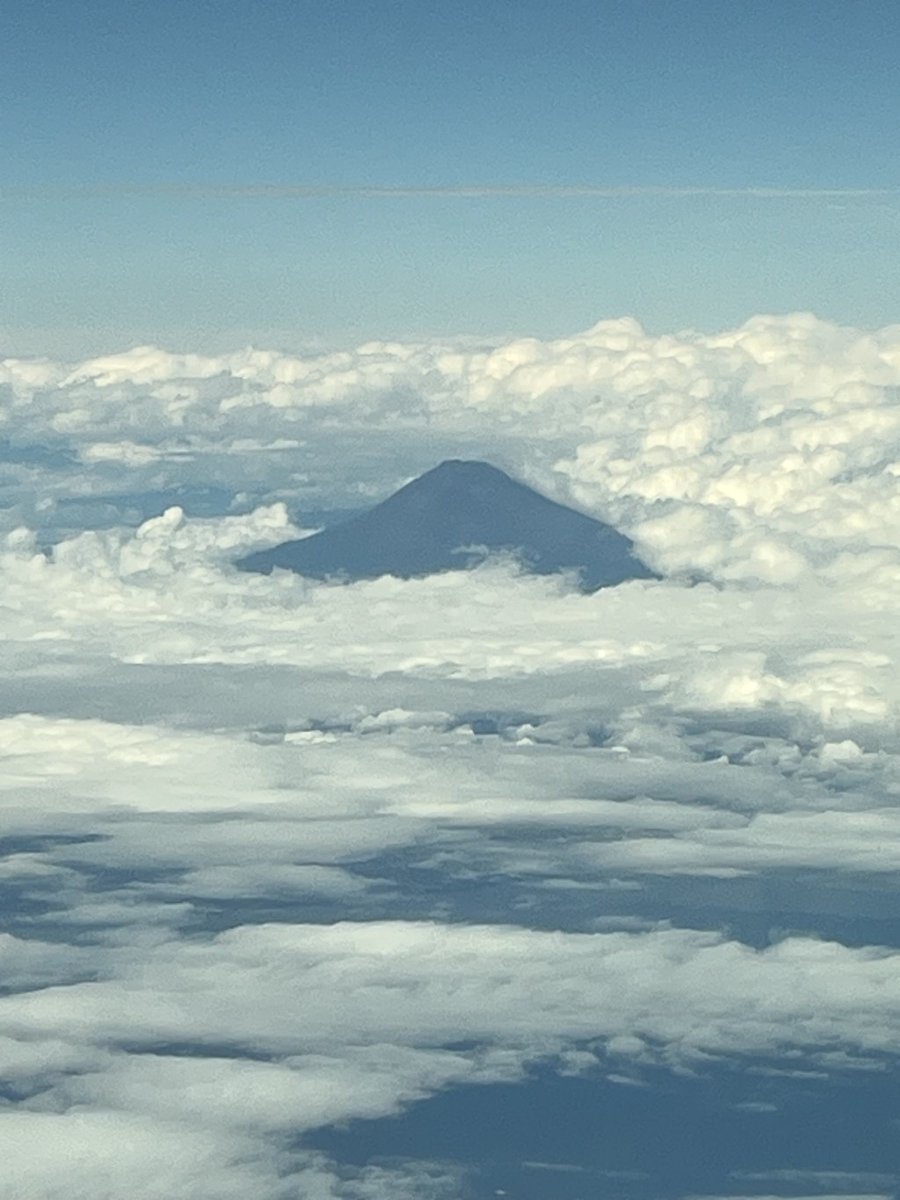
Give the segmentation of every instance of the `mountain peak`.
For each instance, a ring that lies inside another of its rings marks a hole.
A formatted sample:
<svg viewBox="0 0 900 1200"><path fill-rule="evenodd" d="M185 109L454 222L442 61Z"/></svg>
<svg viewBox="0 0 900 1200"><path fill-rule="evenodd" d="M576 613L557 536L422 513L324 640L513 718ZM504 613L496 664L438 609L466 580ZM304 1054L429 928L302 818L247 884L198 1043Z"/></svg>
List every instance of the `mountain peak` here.
<svg viewBox="0 0 900 1200"><path fill-rule="evenodd" d="M459 488L464 489L479 486L490 486L501 487L515 483L510 476L500 469L486 462L478 460L447 459L417 477L405 486L428 487L434 486Z"/></svg>
<svg viewBox="0 0 900 1200"><path fill-rule="evenodd" d="M417 478L421 480L437 477L450 477L462 479L477 478L493 478L497 477L510 478L502 470L483 461L479 460L446 459Z"/></svg>
<svg viewBox="0 0 900 1200"><path fill-rule="evenodd" d="M542 574L567 570L579 573L583 587L590 590L636 578L653 578L655 574L634 556L630 540L609 526L547 498L488 463L477 460L447 459L424 473L367 512L308 537L248 556L237 564L242 569L267 573L278 567L317 578L364 579L389 574L406 578L473 566L492 553L515 554L527 569Z"/></svg>

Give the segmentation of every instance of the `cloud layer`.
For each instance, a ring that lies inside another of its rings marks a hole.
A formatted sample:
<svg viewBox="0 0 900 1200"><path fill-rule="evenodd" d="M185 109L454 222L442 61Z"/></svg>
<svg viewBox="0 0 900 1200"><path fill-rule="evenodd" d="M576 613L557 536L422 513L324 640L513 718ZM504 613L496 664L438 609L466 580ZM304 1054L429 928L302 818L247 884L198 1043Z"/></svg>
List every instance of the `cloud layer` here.
<svg viewBox="0 0 900 1200"><path fill-rule="evenodd" d="M313 1133L330 1124L397 1114L450 1088L524 1081L547 1069L643 1086L652 1071L697 1072L782 1060L794 1071L851 1079L877 1072L900 1052L900 918L892 882L900 864L900 685L897 681L900 328L858 332L802 316L756 318L734 332L651 337L627 319L553 342L382 344L305 358L251 349L215 358L142 348L84 363L4 362L0 683L0 885L7 927L0 943L4 1143L13 1144L0 1196L213 1200L222 1197L463 1197L461 1164L408 1161L351 1166L315 1151ZM441 456L489 457L546 491L620 525L668 577L582 596L562 579L525 577L507 562L423 580L384 579L347 586L236 572L233 559L314 528L318 510L370 502Z"/></svg>
<svg viewBox="0 0 900 1200"><path fill-rule="evenodd" d="M20 464L6 488L23 491L38 470L44 482L43 521L56 503L71 507L73 489L86 502L114 493L202 484L245 496L362 504L454 450L497 456L536 485L625 524L667 570L703 571L722 579L792 583L812 569L882 575L896 569L900 356L900 325L873 332L840 328L801 313L790 317L757 317L726 333L649 336L633 320L606 321L583 333L554 341L520 339L500 345L367 343L356 350L302 357L250 349L213 358L145 347L73 365L8 359L0 368L5 397L2 423ZM64 466L28 463L29 450ZM347 465L341 472L322 469L336 457Z"/></svg>

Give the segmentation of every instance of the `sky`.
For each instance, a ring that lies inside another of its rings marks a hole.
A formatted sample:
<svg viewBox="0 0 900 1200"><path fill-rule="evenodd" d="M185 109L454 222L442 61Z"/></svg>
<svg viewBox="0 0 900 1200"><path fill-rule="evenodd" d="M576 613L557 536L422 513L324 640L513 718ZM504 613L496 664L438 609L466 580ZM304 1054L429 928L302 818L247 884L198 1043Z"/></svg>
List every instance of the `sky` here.
<svg viewBox="0 0 900 1200"><path fill-rule="evenodd" d="M481 3L235 3L13 3L6 13L0 104L2 243L5 285L0 331L7 352L83 356L149 342L214 351L252 342L294 349L380 338L489 334L557 335L610 317L633 316L652 329L722 329L759 312L811 311L844 324L875 325L893 321L900 297L891 259L897 236L895 55L900 19L895 6L881 1L729 5L705 2Z"/></svg>
<svg viewBox="0 0 900 1200"><path fill-rule="evenodd" d="M895 244L897 7L878 3L692 4L94 3L7 5L1 49L0 629L0 1200L896 1200L900 1194L900 331ZM348 581L238 570L237 562L369 508L444 459L480 460L622 532L655 575L587 593L567 574L531 575L512 552L488 557L469 570Z"/></svg>

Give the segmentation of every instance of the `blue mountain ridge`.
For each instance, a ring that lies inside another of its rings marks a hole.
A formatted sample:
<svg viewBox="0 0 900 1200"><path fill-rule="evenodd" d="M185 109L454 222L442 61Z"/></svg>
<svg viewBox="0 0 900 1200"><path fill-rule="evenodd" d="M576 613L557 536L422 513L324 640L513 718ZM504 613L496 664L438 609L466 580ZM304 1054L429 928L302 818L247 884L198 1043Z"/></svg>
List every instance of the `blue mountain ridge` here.
<svg viewBox="0 0 900 1200"><path fill-rule="evenodd" d="M633 579L650 579L659 577L634 555L632 541L604 523L547 498L493 466L479 461L448 460L421 475L369 510L308 537L251 554L235 564L242 570L269 574L274 569L285 569L317 579L336 578L349 581L389 575L408 578L473 567L493 553L513 554L528 571L541 574L575 571L584 590L591 591Z"/></svg>

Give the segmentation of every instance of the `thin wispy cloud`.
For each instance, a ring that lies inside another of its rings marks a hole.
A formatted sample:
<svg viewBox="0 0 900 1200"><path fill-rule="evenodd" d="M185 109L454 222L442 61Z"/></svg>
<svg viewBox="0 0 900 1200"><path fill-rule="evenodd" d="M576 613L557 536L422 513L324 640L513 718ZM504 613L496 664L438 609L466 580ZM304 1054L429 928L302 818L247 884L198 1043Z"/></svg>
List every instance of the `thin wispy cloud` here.
<svg viewBox="0 0 900 1200"><path fill-rule="evenodd" d="M564 199L594 198L602 200L719 198L724 199L850 200L885 199L900 196L900 189L883 187L845 188L776 187L752 185L737 187L610 184L525 184L489 183L427 185L409 184L385 185L246 182L242 183L124 183L119 184L55 186L0 186L0 200L29 199L59 199L160 196L177 198L266 199L290 199L297 200L339 198L378 199L432 198L519 199L535 198Z"/></svg>

